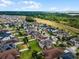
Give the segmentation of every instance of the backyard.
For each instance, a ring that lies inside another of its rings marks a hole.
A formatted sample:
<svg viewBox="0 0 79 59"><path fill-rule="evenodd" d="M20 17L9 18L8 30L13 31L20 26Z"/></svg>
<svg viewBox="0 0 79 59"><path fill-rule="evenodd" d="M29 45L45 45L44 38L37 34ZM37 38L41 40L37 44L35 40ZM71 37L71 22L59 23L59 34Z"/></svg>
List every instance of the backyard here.
<svg viewBox="0 0 79 59"><path fill-rule="evenodd" d="M29 44L31 48L31 50L28 50L21 53L21 58L19 59L31 59L32 55L32 52L35 50L39 52L41 51L41 48L39 47L37 42L36 41L36 40L29 42Z"/></svg>

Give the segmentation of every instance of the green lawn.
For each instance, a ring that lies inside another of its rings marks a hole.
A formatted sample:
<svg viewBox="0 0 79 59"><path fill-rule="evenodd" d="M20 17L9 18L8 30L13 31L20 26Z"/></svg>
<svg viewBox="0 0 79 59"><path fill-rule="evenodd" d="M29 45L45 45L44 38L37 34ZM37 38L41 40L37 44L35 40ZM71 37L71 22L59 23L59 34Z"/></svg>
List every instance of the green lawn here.
<svg viewBox="0 0 79 59"><path fill-rule="evenodd" d="M38 44L36 40L32 41L30 41L29 44L30 47L31 45L31 50L25 51L21 53L20 59L31 59L31 57L33 50L35 50L39 52L40 50L41 52L41 49ZM12 27L10 27L6 30L15 31L13 32L11 33L14 34L16 33L16 28ZM26 33L24 29L20 29L19 31L24 34ZM17 38L22 36L18 35L20 34L16 34L15 37L17 37ZM18 40L23 41L23 39L21 38ZM30 35L28 39L32 39ZM18 48L20 48L20 45L17 45ZM4 27L3 29L5 29Z"/></svg>
<svg viewBox="0 0 79 59"><path fill-rule="evenodd" d="M31 45L31 50L25 51L21 53L21 55L20 59L31 59L31 55L33 50L35 50L39 52L40 50L41 52L41 48L39 47L37 42L35 41L37 40L29 42L30 47Z"/></svg>

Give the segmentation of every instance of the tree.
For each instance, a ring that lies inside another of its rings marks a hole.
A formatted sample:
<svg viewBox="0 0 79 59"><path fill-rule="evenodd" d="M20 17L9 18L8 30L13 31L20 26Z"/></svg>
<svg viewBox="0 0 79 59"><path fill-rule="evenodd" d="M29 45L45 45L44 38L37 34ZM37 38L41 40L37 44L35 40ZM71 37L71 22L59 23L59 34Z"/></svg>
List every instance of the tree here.
<svg viewBox="0 0 79 59"><path fill-rule="evenodd" d="M38 52L34 50L32 53L32 59L42 59L42 56L39 54L36 53Z"/></svg>
<svg viewBox="0 0 79 59"><path fill-rule="evenodd" d="M26 20L28 22L34 22L35 20L31 17L26 17L25 21Z"/></svg>
<svg viewBox="0 0 79 59"><path fill-rule="evenodd" d="M19 31L21 29L18 27L16 27L16 30Z"/></svg>
<svg viewBox="0 0 79 59"><path fill-rule="evenodd" d="M76 53L77 59L79 58L79 53Z"/></svg>
<svg viewBox="0 0 79 59"><path fill-rule="evenodd" d="M18 32L20 36L24 35L19 31L20 32Z"/></svg>
<svg viewBox="0 0 79 59"><path fill-rule="evenodd" d="M24 44L27 44L28 42L28 38L26 36L23 40Z"/></svg>
<svg viewBox="0 0 79 59"><path fill-rule="evenodd" d="M28 49L31 50L31 46L28 46Z"/></svg>

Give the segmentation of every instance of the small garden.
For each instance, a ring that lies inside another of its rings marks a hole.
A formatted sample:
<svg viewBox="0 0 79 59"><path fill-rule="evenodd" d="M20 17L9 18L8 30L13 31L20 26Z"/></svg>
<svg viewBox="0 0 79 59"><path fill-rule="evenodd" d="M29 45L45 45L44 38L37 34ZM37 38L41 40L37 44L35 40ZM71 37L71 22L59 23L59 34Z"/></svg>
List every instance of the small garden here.
<svg viewBox="0 0 79 59"><path fill-rule="evenodd" d="M30 41L29 43L30 49L21 53L21 58L19 59L31 59L32 57L32 52L35 51L40 52L41 50L41 49L38 45L37 41L35 39L34 41Z"/></svg>

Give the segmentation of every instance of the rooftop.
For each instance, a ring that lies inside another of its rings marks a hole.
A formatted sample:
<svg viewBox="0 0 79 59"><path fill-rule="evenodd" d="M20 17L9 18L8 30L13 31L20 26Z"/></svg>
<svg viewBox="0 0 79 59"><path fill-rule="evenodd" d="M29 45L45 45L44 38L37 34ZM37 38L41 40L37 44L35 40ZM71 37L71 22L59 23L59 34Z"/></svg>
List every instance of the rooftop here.
<svg viewBox="0 0 79 59"><path fill-rule="evenodd" d="M64 52L63 49L59 48L49 48L51 49L47 49L43 51L45 59L53 59L58 57Z"/></svg>
<svg viewBox="0 0 79 59"><path fill-rule="evenodd" d="M11 33L6 30L0 30L0 40L2 40L2 39L11 35Z"/></svg>

